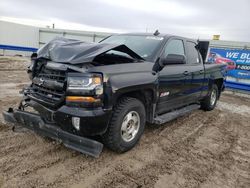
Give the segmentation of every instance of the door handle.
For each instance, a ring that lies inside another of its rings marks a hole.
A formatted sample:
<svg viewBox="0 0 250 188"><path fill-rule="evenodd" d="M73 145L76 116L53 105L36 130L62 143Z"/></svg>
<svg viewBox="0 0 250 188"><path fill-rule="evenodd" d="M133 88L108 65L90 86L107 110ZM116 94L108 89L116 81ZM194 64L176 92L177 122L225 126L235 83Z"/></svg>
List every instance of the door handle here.
<svg viewBox="0 0 250 188"><path fill-rule="evenodd" d="M188 75L190 73L188 71L184 71L183 73L184 75Z"/></svg>
<svg viewBox="0 0 250 188"><path fill-rule="evenodd" d="M204 70L200 70L199 73L202 74L204 73Z"/></svg>

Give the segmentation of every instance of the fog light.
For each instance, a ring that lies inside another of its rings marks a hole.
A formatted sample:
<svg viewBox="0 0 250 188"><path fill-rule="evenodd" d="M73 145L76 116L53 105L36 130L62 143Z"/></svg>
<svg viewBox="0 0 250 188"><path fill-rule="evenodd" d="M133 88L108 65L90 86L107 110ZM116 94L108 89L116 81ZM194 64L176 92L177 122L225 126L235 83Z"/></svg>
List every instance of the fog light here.
<svg viewBox="0 0 250 188"><path fill-rule="evenodd" d="M80 118L78 117L72 117L72 123L75 129L79 131L80 129Z"/></svg>

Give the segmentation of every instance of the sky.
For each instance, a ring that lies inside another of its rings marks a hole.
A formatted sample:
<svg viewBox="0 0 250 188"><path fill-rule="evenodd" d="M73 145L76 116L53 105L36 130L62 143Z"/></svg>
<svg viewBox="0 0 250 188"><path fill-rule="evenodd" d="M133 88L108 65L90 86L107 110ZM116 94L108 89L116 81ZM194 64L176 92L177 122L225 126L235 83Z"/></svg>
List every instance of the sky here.
<svg viewBox="0 0 250 188"><path fill-rule="evenodd" d="M92 31L112 32L116 33L139 32L153 32L157 29L162 33L178 35L192 38L211 39L213 35L221 35L220 40L245 41L250 42L250 0L158 0L66 0L0 0L0 20L8 21L41 27L51 26L54 22L55 28Z"/></svg>

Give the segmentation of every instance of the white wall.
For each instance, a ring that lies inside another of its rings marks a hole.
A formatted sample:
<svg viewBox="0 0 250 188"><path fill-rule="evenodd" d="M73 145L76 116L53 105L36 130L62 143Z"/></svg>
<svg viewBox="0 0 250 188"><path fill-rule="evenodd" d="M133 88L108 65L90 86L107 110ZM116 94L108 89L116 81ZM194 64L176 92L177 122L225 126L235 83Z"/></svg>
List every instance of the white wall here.
<svg viewBox="0 0 250 188"><path fill-rule="evenodd" d="M31 47L38 48L39 46L39 28L34 27L30 26L26 26L24 25L0 21L0 44L9 45L22 46L27 47ZM5 55L13 55L17 54L24 55L29 55L30 53L31 52L27 52L13 51L5 50ZM0 55L2 52L2 50L0 50Z"/></svg>
<svg viewBox="0 0 250 188"><path fill-rule="evenodd" d="M60 36L73 39L76 39L89 42L97 42L106 37L112 34L108 33L96 32L78 31L70 30L54 29L40 28L29 26L13 23L2 21L0 21L0 44L19 46L39 48L57 36ZM15 51L5 50L4 53L6 55L15 55L17 54L29 56L32 52L27 52ZM3 50L0 49L0 55L3 54Z"/></svg>
<svg viewBox="0 0 250 188"><path fill-rule="evenodd" d="M80 40L88 42L97 42L110 35L112 34L108 33L94 32L78 31L70 30L54 29L50 29L40 28L39 37L39 45L40 47L51 40L57 36L65 37L67 38Z"/></svg>
<svg viewBox="0 0 250 188"><path fill-rule="evenodd" d="M245 42L229 41L213 40L211 40L210 43L210 47L228 48L237 49L250 49L250 42Z"/></svg>

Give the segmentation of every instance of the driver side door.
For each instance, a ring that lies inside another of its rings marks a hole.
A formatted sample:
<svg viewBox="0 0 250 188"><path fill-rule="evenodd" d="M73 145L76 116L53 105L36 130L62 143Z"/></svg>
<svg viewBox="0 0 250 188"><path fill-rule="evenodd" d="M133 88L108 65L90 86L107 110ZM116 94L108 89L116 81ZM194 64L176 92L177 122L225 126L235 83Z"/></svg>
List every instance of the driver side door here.
<svg viewBox="0 0 250 188"><path fill-rule="evenodd" d="M187 66L184 64L173 64L169 65L166 65L159 73L159 94L158 103L156 109L156 113L159 115L183 106L186 97L185 92L188 86L186 85L186 81L187 79L191 79L191 76L187 70ZM165 47L161 56L161 58L165 58L168 54L173 54L186 56L183 39L177 38L171 38L167 43Z"/></svg>

